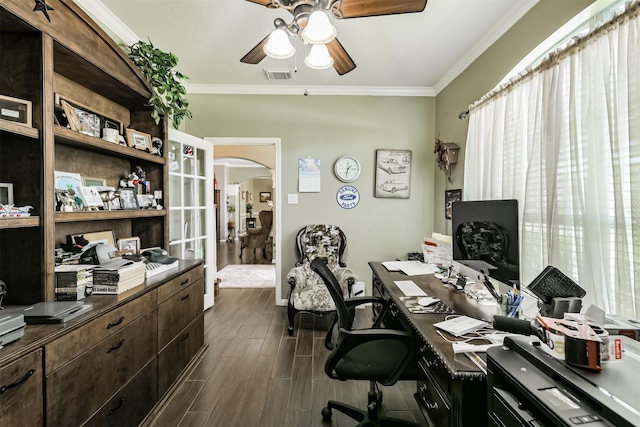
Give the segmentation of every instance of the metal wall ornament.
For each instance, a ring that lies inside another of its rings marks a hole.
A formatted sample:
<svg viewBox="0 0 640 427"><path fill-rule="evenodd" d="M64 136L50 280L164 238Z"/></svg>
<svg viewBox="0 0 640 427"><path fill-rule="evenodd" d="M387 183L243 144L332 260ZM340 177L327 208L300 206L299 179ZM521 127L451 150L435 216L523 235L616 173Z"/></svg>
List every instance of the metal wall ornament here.
<svg viewBox="0 0 640 427"><path fill-rule="evenodd" d="M459 147L456 143L450 142L444 142L436 137L434 151L437 164L440 170L445 171L448 181L451 182L451 175L452 165L457 164L458 160Z"/></svg>

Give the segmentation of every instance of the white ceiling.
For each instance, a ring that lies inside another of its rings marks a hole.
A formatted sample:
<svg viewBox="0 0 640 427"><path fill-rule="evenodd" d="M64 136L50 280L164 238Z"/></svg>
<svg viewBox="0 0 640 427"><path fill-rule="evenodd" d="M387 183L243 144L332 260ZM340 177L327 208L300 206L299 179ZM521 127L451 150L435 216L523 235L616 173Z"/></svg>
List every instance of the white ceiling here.
<svg viewBox="0 0 640 427"><path fill-rule="evenodd" d="M338 38L356 64L356 69L340 77L333 69L311 70L304 65L302 53L286 60L265 59L257 65L243 64L239 60L271 31L275 17L282 17L289 23L292 17L287 11L270 9L245 0L75 0L118 41L130 44L138 39L149 40L158 48L175 53L179 59L178 70L190 77L185 83L189 93L297 93L307 87L310 93L427 96L437 94L533 6L539 0L429 0L424 11L419 13L338 20L330 18L338 33ZM297 71L291 81L267 81L263 68L294 69L297 62ZM295 45L298 52L304 53L305 48L298 39Z"/></svg>

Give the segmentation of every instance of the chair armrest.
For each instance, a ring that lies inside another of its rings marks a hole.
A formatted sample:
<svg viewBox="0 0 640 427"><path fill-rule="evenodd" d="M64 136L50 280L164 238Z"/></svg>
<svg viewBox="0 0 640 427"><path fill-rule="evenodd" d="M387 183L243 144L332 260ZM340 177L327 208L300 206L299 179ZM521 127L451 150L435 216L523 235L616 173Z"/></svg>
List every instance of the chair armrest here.
<svg viewBox="0 0 640 427"><path fill-rule="evenodd" d="M364 296L362 297L345 298L345 302L347 306L355 306L367 303L377 303L385 306L389 306L389 302L383 298L374 296Z"/></svg>

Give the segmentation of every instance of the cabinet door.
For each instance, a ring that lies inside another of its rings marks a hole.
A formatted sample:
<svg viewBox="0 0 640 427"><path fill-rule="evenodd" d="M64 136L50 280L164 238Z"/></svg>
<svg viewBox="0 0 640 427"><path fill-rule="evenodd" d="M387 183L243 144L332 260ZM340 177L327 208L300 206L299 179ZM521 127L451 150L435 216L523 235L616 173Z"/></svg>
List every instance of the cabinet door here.
<svg viewBox="0 0 640 427"><path fill-rule="evenodd" d="M0 426L43 426L43 385L42 350L38 350L0 369Z"/></svg>
<svg viewBox="0 0 640 427"><path fill-rule="evenodd" d="M215 275L215 230L213 174L213 154L211 144L203 140L170 128L169 133L169 176L170 224L169 228L170 240L169 251L171 256L184 259L195 258L204 260L205 268L205 309L213 305L213 282Z"/></svg>

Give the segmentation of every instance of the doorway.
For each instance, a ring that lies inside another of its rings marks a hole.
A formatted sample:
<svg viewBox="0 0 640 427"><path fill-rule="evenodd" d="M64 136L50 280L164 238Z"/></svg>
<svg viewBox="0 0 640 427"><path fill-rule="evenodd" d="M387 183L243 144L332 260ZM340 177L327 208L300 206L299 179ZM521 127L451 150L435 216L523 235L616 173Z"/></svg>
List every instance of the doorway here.
<svg viewBox="0 0 640 427"><path fill-rule="evenodd" d="M281 142L280 138L261 138L205 137L204 139L212 143L213 147L213 158L224 157L248 160L262 164L270 170L273 191L271 198L272 208L274 212L272 229L273 241L273 258L276 272L275 289L275 303L280 306L287 303L282 297L282 289L280 283L281 271L281 253L280 249L281 243L281 214L282 200L280 186L280 163L281 159L280 146ZM220 210L221 218L226 218L227 213L226 198L226 184L236 184L229 181L229 171L225 167L221 172L221 177L216 172L216 178L220 192ZM234 212L233 217L236 222L240 217L238 212ZM259 202L259 194L253 194L254 200ZM220 220L224 225L228 222Z"/></svg>

